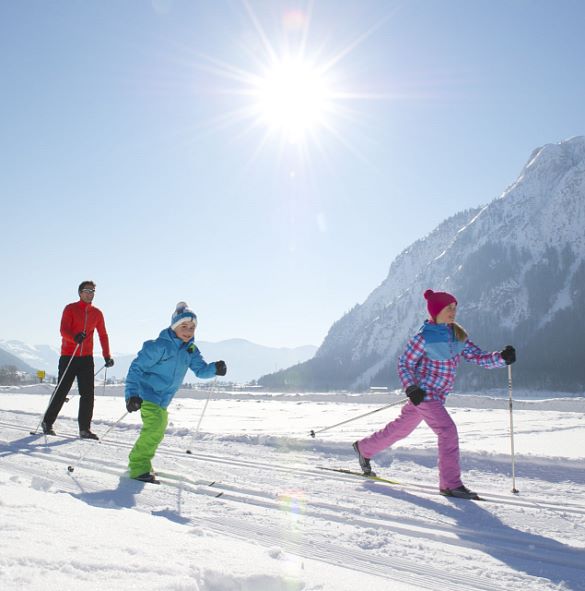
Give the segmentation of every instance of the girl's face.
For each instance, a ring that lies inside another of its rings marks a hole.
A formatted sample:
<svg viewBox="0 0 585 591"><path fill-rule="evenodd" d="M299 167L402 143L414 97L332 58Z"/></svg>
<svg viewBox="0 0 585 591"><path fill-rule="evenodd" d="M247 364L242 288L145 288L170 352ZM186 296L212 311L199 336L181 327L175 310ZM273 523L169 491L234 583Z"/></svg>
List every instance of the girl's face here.
<svg viewBox="0 0 585 591"><path fill-rule="evenodd" d="M436 318L436 324L452 324L455 320L456 312L457 308L457 304L454 302L443 308Z"/></svg>
<svg viewBox="0 0 585 591"><path fill-rule="evenodd" d="M185 321L178 325L174 330L175 333L179 339L186 343L193 338L196 326L194 322L190 321Z"/></svg>

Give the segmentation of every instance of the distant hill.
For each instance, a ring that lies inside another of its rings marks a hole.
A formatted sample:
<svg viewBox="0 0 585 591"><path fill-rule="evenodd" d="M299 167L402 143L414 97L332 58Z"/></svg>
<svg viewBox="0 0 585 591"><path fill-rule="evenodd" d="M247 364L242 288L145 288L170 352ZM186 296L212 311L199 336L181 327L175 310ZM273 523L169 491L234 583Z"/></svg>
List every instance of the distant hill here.
<svg viewBox="0 0 585 591"><path fill-rule="evenodd" d="M15 366L19 370L33 375L36 374L36 369L32 367L16 356L0 348L0 367L9 366Z"/></svg>
<svg viewBox="0 0 585 591"><path fill-rule="evenodd" d="M196 343L207 362L224 359L228 367L228 373L225 380L238 383L247 383L257 379L264 374L287 368L311 358L315 354L317 347L310 345L293 348L275 348L259 345L243 339L231 339L215 343L202 341ZM48 375L56 375L60 352L56 348L45 345L30 345L21 341L0 339L0 355L4 354L13 360L17 360L20 365L13 362L8 364L29 367L28 372L35 373L40 369L46 371ZM114 355L115 363L114 367L108 369L108 377L121 379L126 376L130 364L138 352L131 354ZM198 381L193 374L187 373L186 382ZM101 357L96 356L96 371L102 362ZM0 356L0 366L3 364Z"/></svg>

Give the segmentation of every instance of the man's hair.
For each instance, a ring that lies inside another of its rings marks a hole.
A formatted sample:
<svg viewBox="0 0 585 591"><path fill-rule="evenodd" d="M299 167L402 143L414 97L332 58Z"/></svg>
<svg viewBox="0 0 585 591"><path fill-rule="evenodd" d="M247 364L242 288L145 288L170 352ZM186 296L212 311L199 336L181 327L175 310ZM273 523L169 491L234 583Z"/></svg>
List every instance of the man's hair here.
<svg viewBox="0 0 585 591"><path fill-rule="evenodd" d="M96 285L93 281L89 280L81 282L78 288L78 293L81 293L82 290L87 287L91 287L91 288L95 289Z"/></svg>

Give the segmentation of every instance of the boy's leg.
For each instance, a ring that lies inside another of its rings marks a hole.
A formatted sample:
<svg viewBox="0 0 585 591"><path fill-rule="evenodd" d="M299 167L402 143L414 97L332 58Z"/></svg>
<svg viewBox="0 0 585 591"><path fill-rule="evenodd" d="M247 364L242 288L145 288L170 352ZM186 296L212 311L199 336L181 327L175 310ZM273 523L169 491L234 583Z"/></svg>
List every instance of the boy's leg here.
<svg viewBox="0 0 585 591"><path fill-rule="evenodd" d="M134 478L143 474L151 472L152 468L151 461L155 454L158 447L164 436L168 420L168 414L167 410L153 403L147 401L143 401L140 411L143 424L139 437L129 455L129 467L130 477Z"/></svg>
<svg viewBox="0 0 585 591"><path fill-rule="evenodd" d="M61 356L59 360L58 370L58 380L59 386L55 392L51 402L45 413L43 420L49 427L53 425L64 403L66 397L71 388L77 374L77 359L71 360L71 356Z"/></svg>
<svg viewBox="0 0 585 591"><path fill-rule="evenodd" d="M79 403L78 417L79 431L90 430L93 413L94 403L94 360L92 356L84 356L79 359L79 368L77 374L77 379L80 398Z"/></svg>
<svg viewBox="0 0 585 591"><path fill-rule="evenodd" d="M439 401L430 401L418 406L425 421L438 437L438 464L440 484L439 485L440 489L453 489L462 485L461 476L459 447L457 427L448 412L443 403Z"/></svg>
<svg viewBox="0 0 585 591"><path fill-rule="evenodd" d="M411 402L407 402L403 407L398 418L388 424L382 429L363 439L358 442L359 450L364 457L368 458L372 458L375 454L392 445L397 441L409 435L418 425L421 421L423 417L417 412L421 405L415 406Z"/></svg>

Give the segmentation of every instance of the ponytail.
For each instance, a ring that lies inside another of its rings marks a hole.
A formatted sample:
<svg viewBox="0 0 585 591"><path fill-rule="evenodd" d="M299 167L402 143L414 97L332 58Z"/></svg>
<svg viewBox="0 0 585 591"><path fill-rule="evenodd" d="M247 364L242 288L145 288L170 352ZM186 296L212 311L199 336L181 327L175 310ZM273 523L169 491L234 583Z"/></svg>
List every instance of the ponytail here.
<svg viewBox="0 0 585 591"><path fill-rule="evenodd" d="M454 322L452 325L455 338L459 341L464 342L468 339L468 335L464 328L460 325L458 323Z"/></svg>

